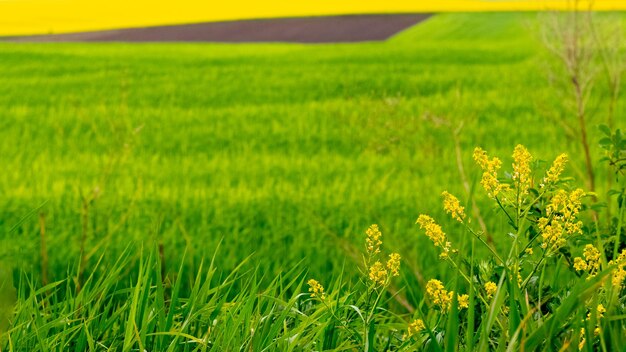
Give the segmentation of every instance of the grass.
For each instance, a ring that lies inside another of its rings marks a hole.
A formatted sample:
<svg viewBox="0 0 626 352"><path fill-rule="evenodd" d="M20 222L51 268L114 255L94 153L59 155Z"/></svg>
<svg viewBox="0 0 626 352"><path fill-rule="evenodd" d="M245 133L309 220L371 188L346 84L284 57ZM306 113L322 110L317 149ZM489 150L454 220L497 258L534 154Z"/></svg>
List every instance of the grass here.
<svg viewBox="0 0 626 352"><path fill-rule="evenodd" d="M462 195L452 130L463 123L460 146L470 182L475 186L480 174L471 159L471 150L478 144L494 155L507 156L515 145L523 142L539 159L548 160L567 150L573 160L569 175L582 179L583 156L549 118L552 112L564 114L558 97L546 82L543 51L532 33L536 14L449 14L436 16L384 43L328 45L68 44L0 44L0 158L1 260L18 290L17 331L2 346L22 346L17 350L94 349L129 350L151 346L156 350L198 349L311 349L323 334L311 303L298 294L305 278L313 277L340 290L343 282L357 282L365 229L374 222L381 226L387 250L403 255L404 296L413 307L423 304L424 278L455 279L414 223L420 212L444 219L439 196L443 190ZM194 342L223 311L231 312L213 341ZM505 221L485 213L489 226L502 230L495 239L497 248L508 248ZM48 286L43 285L41 238L45 238ZM469 245L464 233L451 233L454 242ZM46 316L27 318L44 307L51 307ZM492 209L483 195L476 198L483 209ZM594 129L590 140L598 140L601 134ZM399 322L389 322L392 328L405 329ZM298 343L280 345L291 338Z"/></svg>

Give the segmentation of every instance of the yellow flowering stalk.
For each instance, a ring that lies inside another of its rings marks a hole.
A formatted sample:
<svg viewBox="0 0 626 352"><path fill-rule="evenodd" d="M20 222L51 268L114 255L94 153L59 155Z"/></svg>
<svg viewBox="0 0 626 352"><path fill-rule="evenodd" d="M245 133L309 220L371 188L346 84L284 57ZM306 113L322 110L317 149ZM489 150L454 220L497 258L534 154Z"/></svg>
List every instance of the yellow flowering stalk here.
<svg viewBox="0 0 626 352"><path fill-rule="evenodd" d="M612 277L612 285L619 290L620 290L626 278L626 249L624 249L618 257L617 259L613 260L608 263L610 265L617 265L613 272Z"/></svg>
<svg viewBox="0 0 626 352"><path fill-rule="evenodd" d="M422 319L416 319L408 325L408 330L407 328L408 336L410 337L424 330L425 329L425 325Z"/></svg>
<svg viewBox="0 0 626 352"><path fill-rule="evenodd" d="M443 311L447 312L450 309L452 301L454 295L454 291L447 291L441 281L434 279L428 281L426 287L426 291L427 295L434 305L439 307ZM469 308L469 295L465 294L457 294L457 300L459 309L465 309Z"/></svg>
<svg viewBox="0 0 626 352"><path fill-rule="evenodd" d="M599 304L596 308L597 315L596 316L597 321L596 322L596 326L594 330L594 336L598 336L601 332L600 321L604 316L604 314L606 311L605 307L601 304ZM591 320L592 316L592 312L588 312L586 320Z"/></svg>
<svg viewBox="0 0 626 352"><path fill-rule="evenodd" d="M605 307L601 304L599 304L596 309L597 313L597 318L598 320L604 317L604 314L606 311ZM588 321L590 318L591 320L591 312L589 312L587 316Z"/></svg>
<svg viewBox="0 0 626 352"><path fill-rule="evenodd" d="M388 276L388 274L383 265L380 261L377 261L370 267L369 272L369 276L370 280L374 282L377 286L381 286L385 284Z"/></svg>
<svg viewBox="0 0 626 352"><path fill-rule="evenodd" d="M377 256L381 251L382 239L382 234L376 224L372 224L366 231L366 249L368 256L367 264L368 275L369 279L377 286L384 286L388 284L388 278L399 276L400 264L401 256L397 253L390 254L386 264L377 259L372 265L370 262L379 257Z"/></svg>
<svg viewBox="0 0 626 352"><path fill-rule="evenodd" d="M442 249L442 253L440 254L440 258L447 258L449 254L451 243L447 241L446 235L441 228L430 216L426 215L420 215L416 222L420 225L420 228L424 230L427 237L431 239L436 247L440 247Z"/></svg>
<svg viewBox="0 0 626 352"><path fill-rule="evenodd" d="M318 297L322 300L326 299L325 298L325 295L324 288L319 282L313 279L309 279L307 283L309 286L309 292L311 292L311 298Z"/></svg>
<svg viewBox="0 0 626 352"><path fill-rule="evenodd" d="M493 297L497 290L497 284L493 282L489 281L490 282L485 283L484 287L486 294L487 298L489 299Z"/></svg>
<svg viewBox="0 0 626 352"><path fill-rule="evenodd" d="M547 171L545 177L543 178L543 182L540 186L543 188L549 185L552 185L559 181L559 177L564 170L566 164L568 160L567 154L560 154L555 160L551 166Z"/></svg>
<svg viewBox="0 0 626 352"><path fill-rule="evenodd" d="M586 342L585 333L586 332L585 328L581 328L580 334L580 338L578 346L578 348L580 351L583 350L584 346Z"/></svg>
<svg viewBox="0 0 626 352"><path fill-rule="evenodd" d="M613 273L612 280L612 284L614 287L621 288L626 278L626 269L625 271L623 264L622 266L618 266Z"/></svg>
<svg viewBox="0 0 626 352"><path fill-rule="evenodd" d="M366 239L366 248L367 252L370 257L376 254L380 253L380 247L382 244L382 234L377 224L372 224L366 231L367 238Z"/></svg>
<svg viewBox="0 0 626 352"><path fill-rule="evenodd" d="M604 313L606 312L606 308L602 304L598 304L596 308L596 326L594 329L594 336L598 336L601 332L600 320L604 317ZM581 327L580 338L578 347L580 351L584 348L586 341L585 335L586 329ZM591 320L592 316L591 310L587 315L586 319L587 321Z"/></svg>
<svg viewBox="0 0 626 352"><path fill-rule="evenodd" d="M496 157L490 159L485 151L481 148L477 147L474 151L473 158L483 171L481 182L481 184L490 198L496 198L500 192L508 190L508 186L502 184L498 181L497 174L498 170L500 169L502 164L501 160Z"/></svg>
<svg viewBox="0 0 626 352"><path fill-rule="evenodd" d="M445 311L449 310L452 299L454 292L448 292L443 285L441 281L434 279L428 281L426 287L426 291L427 295L432 302L435 306L439 306L441 310Z"/></svg>
<svg viewBox="0 0 626 352"><path fill-rule="evenodd" d="M469 295L465 294L463 294L457 296L458 305L460 309L468 309L469 307Z"/></svg>
<svg viewBox="0 0 626 352"><path fill-rule="evenodd" d="M401 257L398 253L393 253L389 255L389 259L386 266L392 276L396 277L399 276L400 263Z"/></svg>
<svg viewBox="0 0 626 352"><path fill-rule="evenodd" d="M446 213L451 214L452 218L462 223L465 217L464 207L460 205L458 198L446 191L442 193L444 209Z"/></svg>
<svg viewBox="0 0 626 352"><path fill-rule="evenodd" d="M550 204L546 208L546 216L539 219L538 224L542 234L543 242L541 248L552 250L557 250L565 244L566 240L565 235L582 234L582 222L577 220L578 213L580 212L582 205L581 199L586 194L581 189L577 189L569 193L564 190L559 190L553 197Z"/></svg>
<svg viewBox="0 0 626 352"><path fill-rule="evenodd" d="M594 277L600 268L600 259L601 255L600 251L591 244L587 244L583 251L583 255L584 259L580 257L575 257L573 265L576 271L588 271L589 273L588 279Z"/></svg>
<svg viewBox="0 0 626 352"><path fill-rule="evenodd" d="M520 195L526 195L531 186L532 181L531 172L531 168L532 156L528 150L522 145L517 145L514 150L513 155L514 161L513 165L513 170L512 179L515 181Z"/></svg>

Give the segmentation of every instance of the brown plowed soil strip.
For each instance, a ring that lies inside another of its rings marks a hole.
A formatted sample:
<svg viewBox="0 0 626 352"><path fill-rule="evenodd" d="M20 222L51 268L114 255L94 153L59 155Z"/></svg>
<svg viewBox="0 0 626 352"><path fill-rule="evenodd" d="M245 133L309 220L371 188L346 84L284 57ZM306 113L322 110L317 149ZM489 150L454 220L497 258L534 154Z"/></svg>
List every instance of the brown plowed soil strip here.
<svg viewBox="0 0 626 352"><path fill-rule="evenodd" d="M11 41L26 42L283 42L316 43L378 41L385 40L397 33L422 21L430 16L429 14L399 14L395 15L361 15L251 20L206 23L183 25L151 27L65 34L6 38Z"/></svg>

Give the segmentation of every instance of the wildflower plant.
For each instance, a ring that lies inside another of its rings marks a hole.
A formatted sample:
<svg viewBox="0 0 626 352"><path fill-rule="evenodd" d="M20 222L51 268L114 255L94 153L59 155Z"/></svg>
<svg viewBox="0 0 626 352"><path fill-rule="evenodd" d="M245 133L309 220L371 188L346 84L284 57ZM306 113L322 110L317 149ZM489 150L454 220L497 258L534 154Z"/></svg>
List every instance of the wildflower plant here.
<svg viewBox="0 0 626 352"><path fill-rule="evenodd" d="M568 159L566 154L557 155L553 162L546 164L534 157L526 147L519 145L514 148L509 169L502 167L505 163L480 148L474 150L474 159L481 173L480 182L486 201L492 204L492 217L487 223L493 226L494 241L487 241L486 228L474 229L472 206L480 202L465 202L447 190L441 193L443 220L427 214L419 215L416 222L420 234L428 239L443 265L451 269L434 277L418 278L410 284L402 274L400 254L384 252L382 230L374 224L365 231L360 282L341 293L344 283L334 284L329 292L316 280L308 280L309 298L321 308L320 321L327 325L323 346L334 348L338 345L327 341L345 340L344 348L362 350L440 350L488 351L505 345L510 350L570 349L603 350L619 347L623 339L614 333L624 329L626 269L626 249L613 253L615 237L602 235L596 230L597 214L590 212L591 195L571 185L571 180L564 177ZM395 279L402 275L408 286L407 291L420 291L422 298L417 301L405 296ZM406 313L392 311L394 299L407 309Z"/></svg>
<svg viewBox="0 0 626 352"><path fill-rule="evenodd" d="M432 331L443 336L444 345L454 342L455 348L489 350L502 343L512 349L533 350L546 345L545 336L559 328L562 340L569 345L594 349L607 342L603 335L603 326L609 324L605 316L607 312L624 312L624 282L626 278L626 249L618 255L606 256L605 249L608 239L597 236L591 230L594 217L586 214L588 194L580 188L571 187L570 180L563 178L568 159L567 154L560 154L545 170L524 145L514 147L510 172L502 170L504 163L481 148L475 148L473 157L481 173L480 184L487 197L510 229L497 239L496 243L487 243L484 232L474 229L460 200L447 191L442 193L443 209L451 218L450 227L445 228L429 215L421 214L416 221L422 233L431 240L441 260L446 261L460 282L449 285L459 290L467 289L468 294L460 294L448 288L441 278L429 280L424 288L426 301L432 308L423 320L413 321L407 325L408 336L419 346L424 347L434 343ZM464 233L471 236L467 241L445 233ZM556 276L559 280L547 279ZM418 328L424 325L431 329Z"/></svg>
<svg viewBox="0 0 626 352"><path fill-rule="evenodd" d="M334 300L327 296L324 287L315 279L308 279L309 297L322 304L329 316L330 325L329 329L333 332L335 327L340 327L346 334L343 338L351 342L354 348L358 348L367 351L375 350L376 341L383 336L381 332L377 330L377 321L384 310L381 306L383 298L388 294L387 290L395 277L400 277L401 257L397 252L386 255L382 252L383 236L378 225L374 224L365 231L365 250L363 256L363 271L361 284L350 290L351 294L346 297ZM424 328L422 323L414 322L412 326L412 333L416 333Z"/></svg>

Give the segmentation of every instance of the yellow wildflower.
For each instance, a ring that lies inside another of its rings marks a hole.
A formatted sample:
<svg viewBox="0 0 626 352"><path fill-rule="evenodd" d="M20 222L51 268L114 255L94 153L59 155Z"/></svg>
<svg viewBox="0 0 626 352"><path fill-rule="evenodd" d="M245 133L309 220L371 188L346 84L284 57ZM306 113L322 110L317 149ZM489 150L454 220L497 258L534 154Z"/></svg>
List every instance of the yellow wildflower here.
<svg viewBox="0 0 626 352"><path fill-rule="evenodd" d="M540 246L545 249L554 248L555 250L561 247L565 244L565 240L562 235L563 231L563 228L561 224L557 222L552 223L551 225L547 225L541 226L543 218L540 221L540 228L542 231L543 244Z"/></svg>
<svg viewBox="0 0 626 352"><path fill-rule="evenodd" d="M460 205L459 200L453 195L446 191L445 190L442 194L444 206L444 210L448 213L451 214L452 218L462 223L465 217L464 207Z"/></svg>
<svg viewBox="0 0 626 352"><path fill-rule="evenodd" d="M619 289L623 284L626 277L626 249L624 249L618 257L618 258L609 262L609 265L618 265L613 272L612 281L612 285Z"/></svg>
<svg viewBox="0 0 626 352"><path fill-rule="evenodd" d="M618 266L613 273L612 280L612 285L615 287L620 287L623 285L624 281L626 278L626 271L623 266Z"/></svg>
<svg viewBox="0 0 626 352"><path fill-rule="evenodd" d="M502 163L496 156L490 159L485 151L481 148L477 147L474 151L473 158L483 171L481 182L481 184L487 193L489 197L494 198L502 191L508 190L508 186L501 184L497 178L497 172L501 167Z"/></svg>
<svg viewBox="0 0 626 352"><path fill-rule="evenodd" d="M588 269L588 265L586 261L582 258L580 257L576 257L574 260L574 261L573 265L576 271L587 271Z"/></svg>
<svg viewBox="0 0 626 352"><path fill-rule="evenodd" d="M564 190L559 190L552 198L550 203L546 208L546 217L540 218L538 222L543 238L542 248L556 250L564 245L566 241L564 234L570 235L582 233L582 222L577 220L577 216L581 209L582 205L582 198L585 194L582 189L577 189L569 193Z"/></svg>
<svg viewBox="0 0 626 352"><path fill-rule="evenodd" d="M429 216L425 215L420 215L417 221L421 229L425 230L425 235L432 240L436 247L440 247L443 251L440 255L441 258L446 258L450 250L451 243L446 241L446 236L439 225Z"/></svg>
<svg viewBox="0 0 626 352"><path fill-rule="evenodd" d="M513 155L514 160L513 167L513 171L512 178L516 183L520 194L523 195L527 194L531 186L532 179L531 174L531 169L530 165L532 161L532 156L529 152L525 147L521 145L517 145L514 150Z"/></svg>
<svg viewBox="0 0 626 352"><path fill-rule="evenodd" d="M416 334L425 329L425 325L422 319L416 319L408 325L408 336L410 337L415 334Z"/></svg>
<svg viewBox="0 0 626 352"><path fill-rule="evenodd" d="M580 335L580 339L578 347L579 350L582 350L584 347L586 341L585 336L585 328L581 328Z"/></svg>
<svg viewBox="0 0 626 352"><path fill-rule="evenodd" d="M495 293L496 293L497 289L497 285L493 282L489 281L490 282L485 283L484 288L486 292L487 296L488 299L492 298Z"/></svg>
<svg viewBox="0 0 626 352"><path fill-rule="evenodd" d="M367 251L370 256L380 253L380 247L382 243L381 239L382 235L377 224L373 224L367 229L366 234L367 235L366 242L366 247Z"/></svg>
<svg viewBox="0 0 626 352"><path fill-rule="evenodd" d="M598 319L603 318L604 316L605 311L606 313L606 308L601 304L600 303L597 307Z"/></svg>
<svg viewBox="0 0 626 352"><path fill-rule="evenodd" d="M324 287L317 281L313 279L309 279L307 283L309 286L309 292L311 292L311 297L318 297L322 300L326 299L325 298Z"/></svg>
<svg viewBox="0 0 626 352"><path fill-rule="evenodd" d="M526 254L531 255L533 254L533 248L531 247L527 248L526 247L525 252Z"/></svg>
<svg viewBox="0 0 626 352"><path fill-rule="evenodd" d="M459 309L465 309L469 308L469 295L465 294L461 295L458 295L457 297Z"/></svg>
<svg viewBox="0 0 626 352"><path fill-rule="evenodd" d="M426 287L426 291L429 298L430 298L434 305L438 306L445 311L449 310L452 299L454 292L448 292L443 285L441 281L434 279L428 281Z"/></svg>
<svg viewBox="0 0 626 352"><path fill-rule="evenodd" d="M389 259L386 266L392 276L399 276L400 263L401 257L398 253L393 253L389 255Z"/></svg>
<svg viewBox="0 0 626 352"><path fill-rule="evenodd" d="M388 274L383 265L380 261L376 261L370 268L369 274L369 278L377 285L384 285L386 281L387 277Z"/></svg>
<svg viewBox="0 0 626 352"><path fill-rule="evenodd" d="M584 260L580 257L576 257L574 260L574 268L578 271L589 271L589 278L594 277L600 267L600 258L601 256L600 251L590 244L587 244L583 251Z"/></svg>
<svg viewBox="0 0 626 352"><path fill-rule="evenodd" d="M596 308L597 314L596 318L597 320L596 327L594 330L594 336L595 336L599 335L601 331L600 324L600 319L604 317L604 314L606 311L605 307L601 304L599 304ZM591 320L591 313L590 311L587 315L587 320Z"/></svg>
<svg viewBox="0 0 626 352"><path fill-rule="evenodd" d="M601 304L598 304L597 308L596 306L597 316L596 315L597 320L598 320L604 317L604 313L606 312L606 308ZM587 315L587 320L590 320L592 315L592 314L590 311Z"/></svg>
<svg viewBox="0 0 626 352"><path fill-rule="evenodd" d="M541 185L542 188L550 184L554 184L559 180L560 174L564 171L565 165L568 160L567 154L561 154L556 158L551 167L547 170L546 175L543 179L543 183Z"/></svg>

